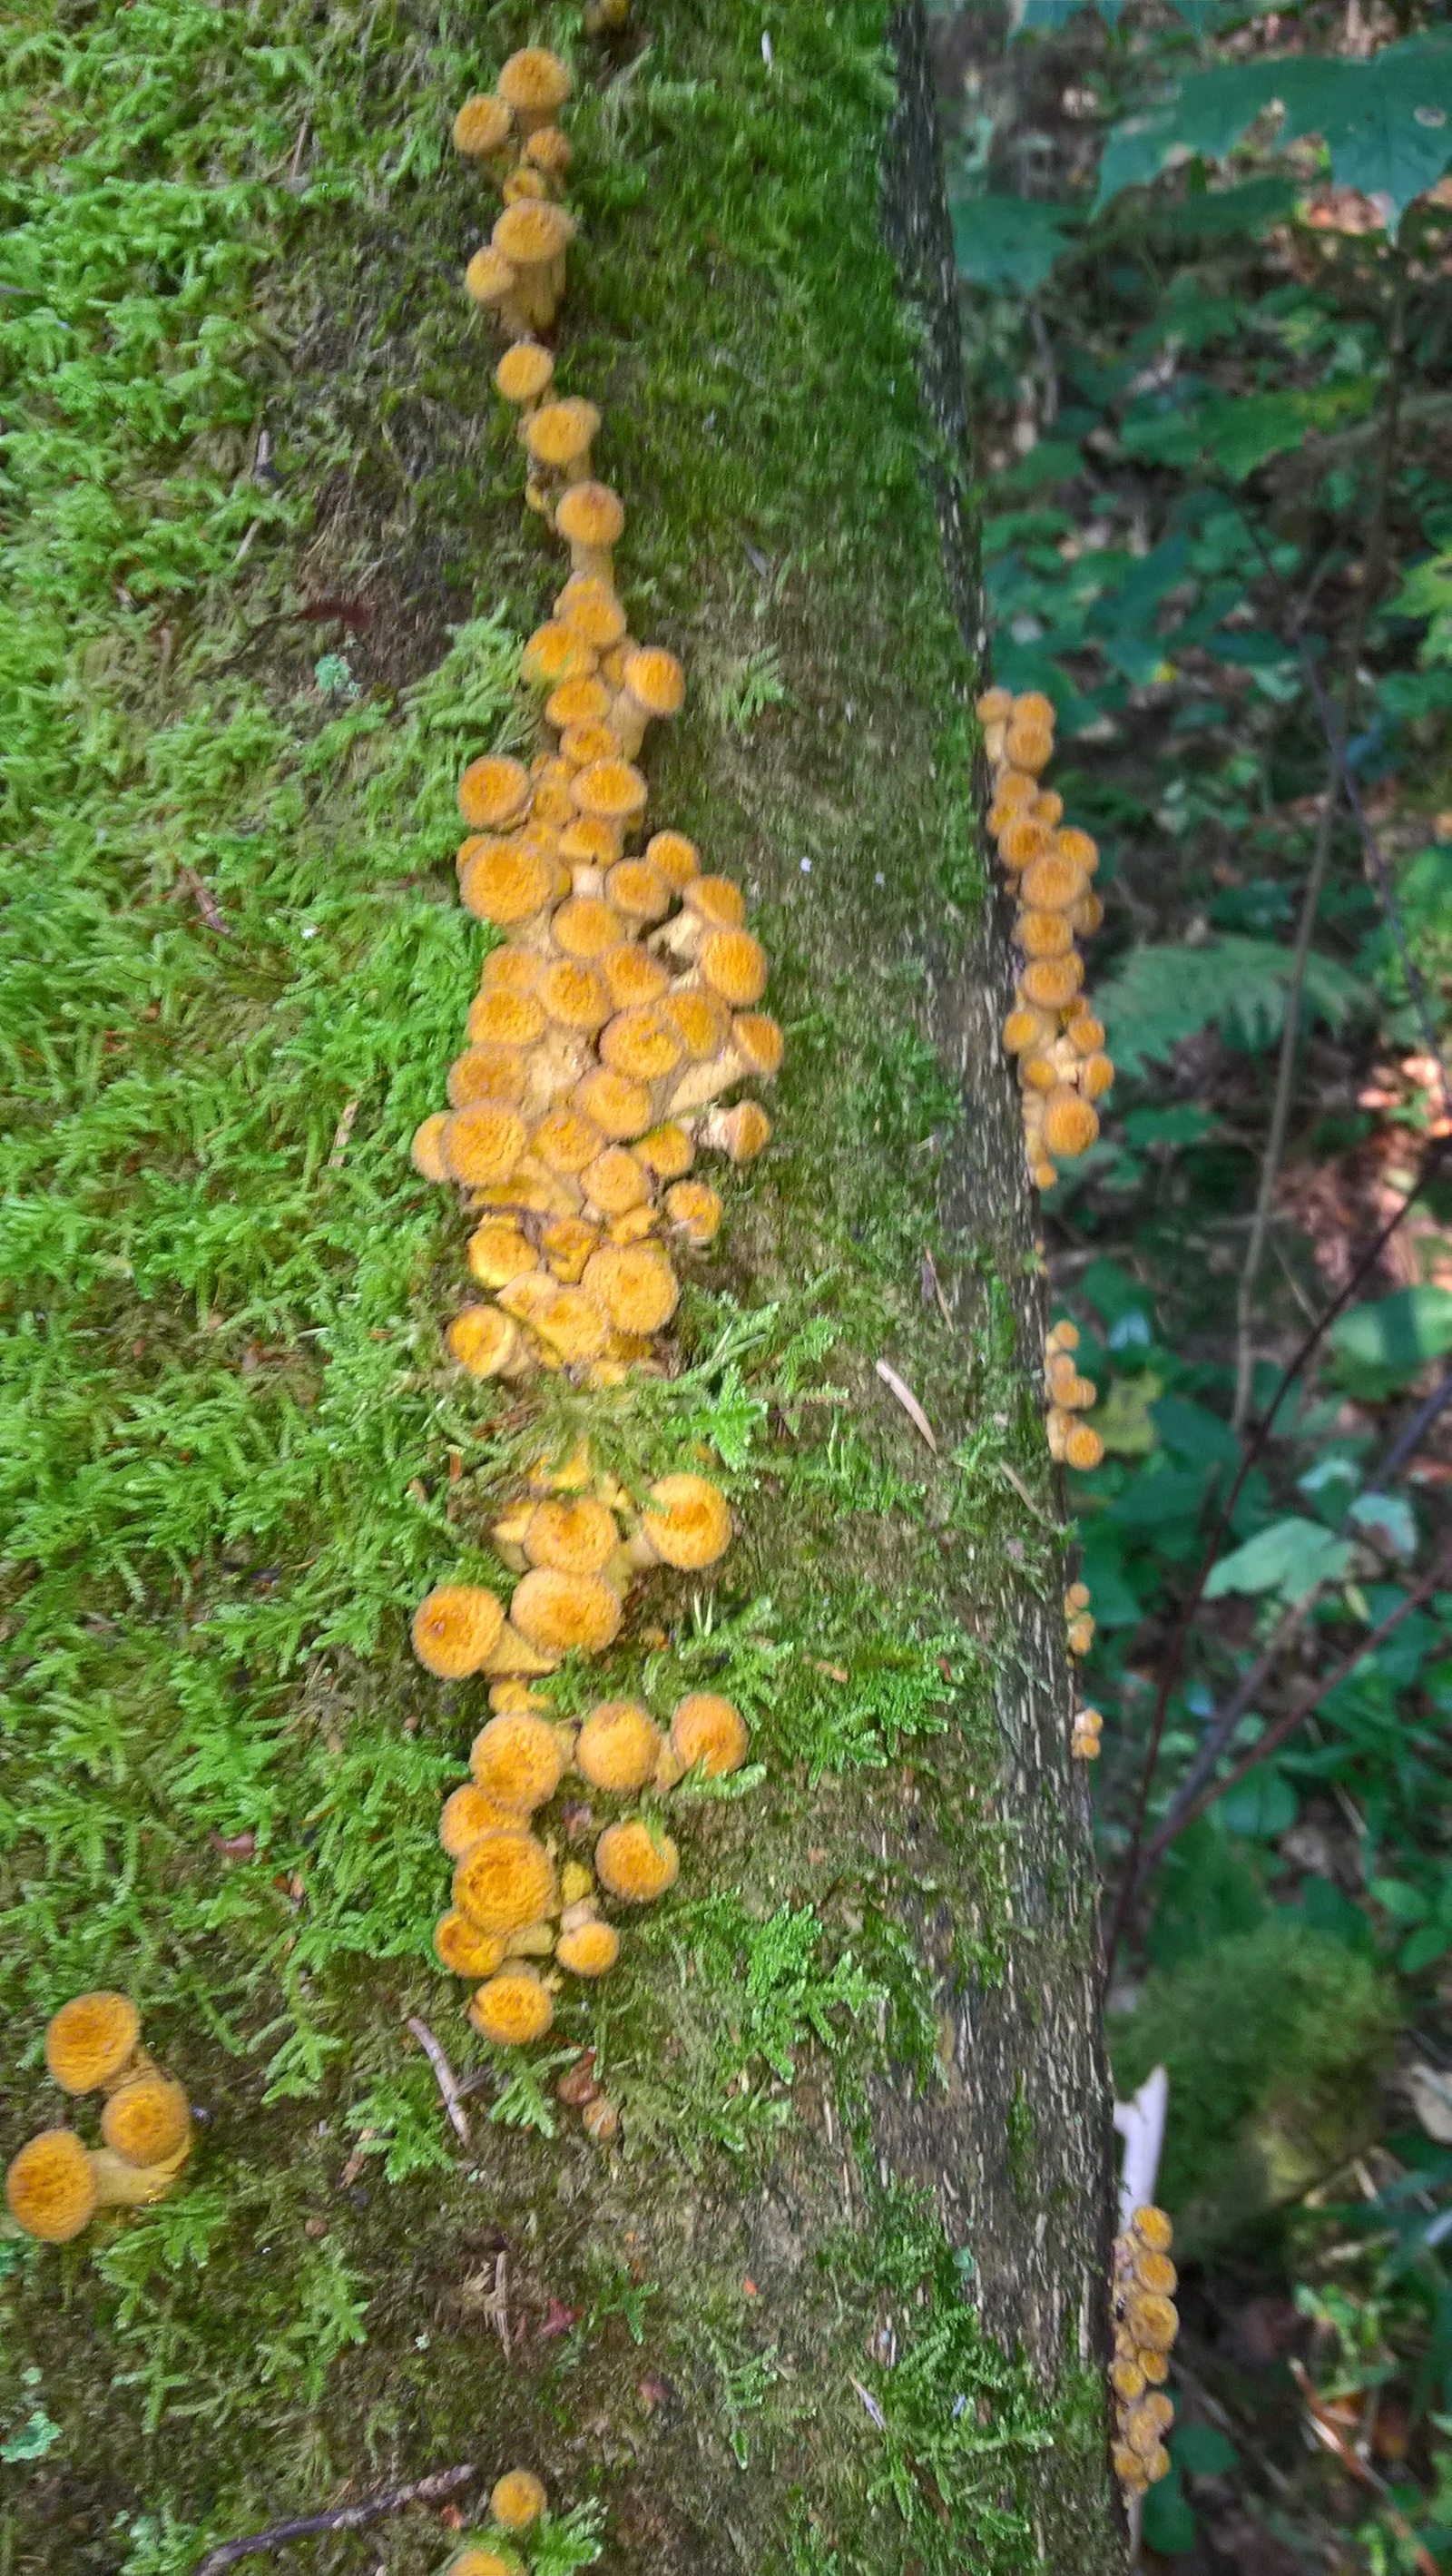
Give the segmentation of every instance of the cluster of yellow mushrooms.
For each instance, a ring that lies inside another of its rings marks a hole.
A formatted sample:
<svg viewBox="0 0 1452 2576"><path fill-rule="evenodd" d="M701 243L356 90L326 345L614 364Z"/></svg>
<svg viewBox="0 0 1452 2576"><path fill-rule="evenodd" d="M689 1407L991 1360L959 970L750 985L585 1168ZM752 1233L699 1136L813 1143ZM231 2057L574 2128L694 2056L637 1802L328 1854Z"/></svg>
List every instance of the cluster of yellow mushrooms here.
<svg viewBox="0 0 1452 2576"><path fill-rule="evenodd" d="M976 703L995 784L988 823L1018 902L1013 935L1021 960L1014 1008L1004 1027L1004 1044L1017 1059L1030 1170L1038 1188L1053 1186L1059 1162L1079 1156L1096 1140L1100 1124L1093 1104L1112 1085L1114 1068L1105 1051L1105 1033L1083 996L1084 965L1076 941L1099 927L1104 909L1090 882L1098 865L1098 848L1087 832L1062 826L1063 800L1039 782L1053 751L1054 710L1048 697L993 688Z"/></svg>
<svg viewBox="0 0 1452 2576"><path fill-rule="evenodd" d="M506 2535L527 2532L546 2510L548 2498L543 2482L533 2470L518 2468L505 2472L493 2485L489 2501L492 2528L486 2535L467 2537L447 2562L441 2576L524 2576L525 2562Z"/></svg>
<svg viewBox="0 0 1452 2576"><path fill-rule="evenodd" d="M572 156L557 119L572 86L566 65L532 47L509 58L492 92L469 99L454 122L455 147L483 169L504 200L489 241L468 263L465 286L509 340L494 375L527 454L526 498L569 551L569 576L521 659L546 740L533 762L487 754L461 778L460 898L496 934L447 1084L449 1107L423 1121L411 1151L424 1176L459 1187L473 1223L466 1258L479 1291L447 1328L451 1357L473 1375L521 1382L550 1371L597 1390L661 1365L654 1348L679 1302L678 1259L712 1243L722 1220L720 1197L692 1168L703 1148L744 1163L762 1150L771 1126L756 1100L723 1105L729 1091L777 1073L783 1035L759 1005L769 969L734 882L703 871L695 844L674 829L646 833L647 782L637 763L648 727L679 712L686 680L673 653L632 639L614 576L624 505L592 471L601 415L588 400L556 397L548 332L562 300L575 221L558 201ZM725 1495L700 1472L664 1475L638 1500L593 1463L587 1443L562 1462L543 1457L492 1535L498 1556L519 1578L508 1605L481 1584L440 1585L412 1622L415 1654L441 1678L488 1677L492 1715L471 1748L471 1777L447 1799L439 1831L456 1876L434 1943L444 1966L479 1983L469 2018L493 2044L522 2045L549 2030L562 1973L596 1979L614 1966L620 1937L599 1904L648 1904L675 1881L679 1857L657 1805L687 1773L718 1777L744 1762L748 1731L732 1703L708 1692L684 1698L663 1728L640 1702L604 1700L577 1727L561 1725L538 1683L572 1651L598 1656L620 1633L629 1591L652 1566L702 1573L725 1555L733 1530ZM567 1775L627 1803L650 1793L651 1811L618 1813L598 1834L591 1861L560 1857L557 1836L535 1829Z"/></svg>
<svg viewBox="0 0 1452 2576"><path fill-rule="evenodd" d="M6 2198L11 2217L26 2234L49 2243L64 2243L78 2236L101 2208L155 2203L174 2187L192 2147L192 2123L184 2088L160 2068L140 2044L140 2017L134 2004L122 1994L104 1990L85 1993L61 2007L47 2026L44 2043L46 2067L57 2087L72 2098L101 2093L100 2147L88 2147L74 2128L59 2125L42 2130L21 2148L6 2170Z"/></svg>
<svg viewBox="0 0 1452 2576"><path fill-rule="evenodd" d="M1178 2275L1169 2255L1173 2225L1164 2211L1148 2204L1135 2210L1127 2228L1115 2239L1112 2302L1114 2353L1110 2374L1115 2400L1116 2436L1113 2448L1114 2467L1127 2501L1167 2474L1172 2464L1163 2437L1173 2421L1174 2407L1162 2389L1179 2323L1173 2297Z"/></svg>

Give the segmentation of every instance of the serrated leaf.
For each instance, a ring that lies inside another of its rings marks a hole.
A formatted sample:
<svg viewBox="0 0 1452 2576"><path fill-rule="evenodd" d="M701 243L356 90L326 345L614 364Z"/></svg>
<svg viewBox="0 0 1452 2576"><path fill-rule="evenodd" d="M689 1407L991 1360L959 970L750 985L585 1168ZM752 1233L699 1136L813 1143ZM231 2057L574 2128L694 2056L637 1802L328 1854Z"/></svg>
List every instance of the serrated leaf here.
<svg viewBox="0 0 1452 2576"><path fill-rule="evenodd" d="M1096 212L1127 187L1150 183L1173 161L1195 156L1222 162L1258 117L1278 102L1283 111L1280 142L1315 136L1325 143L1335 184L1391 201L1393 236L1408 203L1438 182L1452 159L1452 41L1441 33L1408 39L1361 63L1328 56L1261 57L1188 75L1154 110L1123 120L1110 131L1102 158Z"/></svg>
<svg viewBox="0 0 1452 2576"><path fill-rule="evenodd" d="M1336 185L1391 199L1394 237L1406 205L1440 179L1452 158L1452 44L1444 34L1418 37L1384 49L1366 63L1308 56L1283 67L1281 93L1285 108L1283 142L1314 134L1326 144Z"/></svg>
<svg viewBox="0 0 1452 2576"><path fill-rule="evenodd" d="M1132 953L1101 993L1100 1001L1115 1062L1124 1073L1139 1073L1147 1062L1166 1060L1179 1043L1213 1025L1246 1048L1265 1048L1278 1037L1284 1016L1285 989L1291 970L1290 952L1273 942L1243 937L1229 937L1197 947L1148 945ZM1337 1028L1363 1003L1363 987L1344 968L1314 953L1308 961L1303 1008Z"/></svg>
<svg viewBox="0 0 1452 2576"><path fill-rule="evenodd" d="M983 288L1031 293L1046 279L1066 245L1064 234L1074 217L1072 209L1022 197L992 194L958 201L951 208L957 272Z"/></svg>

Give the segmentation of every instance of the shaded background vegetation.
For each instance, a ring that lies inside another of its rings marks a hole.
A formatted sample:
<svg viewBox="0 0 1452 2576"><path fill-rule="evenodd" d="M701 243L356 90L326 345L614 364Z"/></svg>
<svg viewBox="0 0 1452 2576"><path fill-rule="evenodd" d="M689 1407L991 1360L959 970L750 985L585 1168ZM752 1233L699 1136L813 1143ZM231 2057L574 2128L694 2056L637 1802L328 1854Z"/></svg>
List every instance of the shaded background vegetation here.
<svg viewBox="0 0 1452 2576"><path fill-rule="evenodd" d="M1443 1046L1452 944L1452 597L1451 196L1452 56L1436 10L1071 7L1031 0L1021 23L980 8L935 19L983 497L995 677L1050 691L1061 719L1053 783L1101 844L1107 916L1089 967L1120 1073L1101 1140L1047 1199L1044 1228L1057 1310L1077 1320L1110 1457L1073 1495L1098 1630L1084 1685L1108 1717L1095 1797L1110 1891L1182 1816L1195 1781L1236 1781L1167 1842L1117 1945L1109 2030L1122 2090L1163 2059L1173 2087L1163 2186L1187 2261L1174 2478L1149 2498L1146 2541L1182 2566L1431 2568L1452 2553L1452 1879L1450 1583L1440 1570L1452 1460L1444 1355L1452 1345L1452 1199ZM1236 1469L1299 1345L1353 1279L1354 1296L1301 1370L1221 1527ZM1255 1744L1305 1699L1316 1705L1257 1762ZM1423 1597L1373 1652L1356 1650L1416 1590Z"/></svg>

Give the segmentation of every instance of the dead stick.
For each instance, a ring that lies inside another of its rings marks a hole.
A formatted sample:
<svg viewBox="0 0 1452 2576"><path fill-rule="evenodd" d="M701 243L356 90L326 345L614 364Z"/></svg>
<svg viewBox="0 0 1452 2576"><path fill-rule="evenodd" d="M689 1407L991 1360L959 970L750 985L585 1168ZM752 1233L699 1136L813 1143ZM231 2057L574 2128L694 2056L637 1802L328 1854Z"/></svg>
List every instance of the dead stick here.
<svg viewBox="0 0 1452 2576"><path fill-rule="evenodd" d="M467 2148L472 2144L467 2118L461 2104L457 2083L448 2060L440 2044L427 2024L417 2017L411 2017L407 2025L425 2051L433 2067L449 2119L463 2145Z"/></svg>
<svg viewBox="0 0 1452 2576"><path fill-rule="evenodd" d="M1414 2563L1421 2576L1438 2576L1437 2562L1419 2540L1413 2528L1396 2506L1386 2483L1351 2446L1323 2410L1319 2396L1303 2364L1293 2358L1289 2367L1303 2398L1313 2434L1358 2481L1378 2495L1396 2537L1412 2545Z"/></svg>
<svg viewBox="0 0 1452 2576"><path fill-rule="evenodd" d="M448 2495L481 2474L474 2464L462 2464L402 2487L387 2490L360 2503L280 2523L264 2531L221 2544L206 2555L194 2569L194 2576L221 2576L221 2572L248 2555L269 2553L303 2537L359 2528L416 2502L431 2503Z"/></svg>

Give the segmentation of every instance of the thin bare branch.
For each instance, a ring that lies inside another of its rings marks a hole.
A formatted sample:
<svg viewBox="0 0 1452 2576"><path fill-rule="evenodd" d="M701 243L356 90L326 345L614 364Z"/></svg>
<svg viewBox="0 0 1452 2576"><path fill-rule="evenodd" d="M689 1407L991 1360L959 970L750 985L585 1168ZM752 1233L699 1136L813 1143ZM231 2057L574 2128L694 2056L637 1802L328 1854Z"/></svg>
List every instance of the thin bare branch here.
<svg viewBox="0 0 1452 2576"><path fill-rule="evenodd" d="M221 2544L199 2561L192 2576L218 2576L246 2556L271 2553L300 2538L361 2528L415 2503L431 2504L451 2495L481 2474L475 2464L462 2464L401 2487L388 2490L362 2502L312 2516L291 2519L254 2534Z"/></svg>

